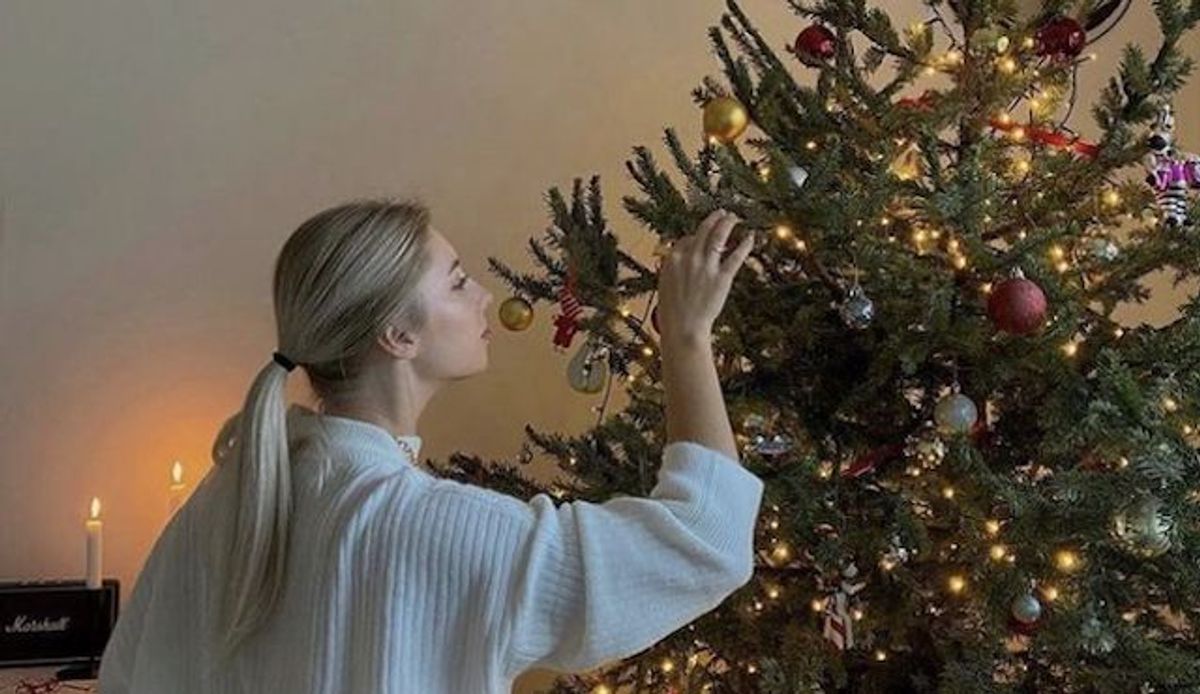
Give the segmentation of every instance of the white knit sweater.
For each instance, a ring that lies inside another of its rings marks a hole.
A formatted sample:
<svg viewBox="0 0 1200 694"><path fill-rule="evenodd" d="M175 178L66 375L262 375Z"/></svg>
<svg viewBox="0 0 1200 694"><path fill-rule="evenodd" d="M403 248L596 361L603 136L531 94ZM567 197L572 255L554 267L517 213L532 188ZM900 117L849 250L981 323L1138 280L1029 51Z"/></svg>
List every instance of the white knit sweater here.
<svg viewBox="0 0 1200 694"><path fill-rule="evenodd" d="M104 654L99 677L102 694L359 694L502 694L519 674L533 667L579 673L639 652L718 606L753 575L753 535L764 483L726 455L690 441L666 445L656 484L649 497L620 496L603 503L559 503L542 493L527 501L479 487L439 478L413 464L387 430L360 420L323 415L293 404L286 415L295 489L285 585L275 613L230 666L214 669L209 640L216 610L215 589L224 579L224 541L232 522L230 474L215 465L154 545ZM403 437L419 453L420 437Z"/></svg>

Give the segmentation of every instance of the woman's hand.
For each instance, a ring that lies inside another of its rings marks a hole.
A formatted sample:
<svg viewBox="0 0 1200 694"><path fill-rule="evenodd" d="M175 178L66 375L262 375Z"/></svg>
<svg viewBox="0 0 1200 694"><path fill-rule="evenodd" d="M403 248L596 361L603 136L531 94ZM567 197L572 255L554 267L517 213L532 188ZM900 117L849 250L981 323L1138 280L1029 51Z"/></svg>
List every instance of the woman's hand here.
<svg viewBox="0 0 1200 694"><path fill-rule="evenodd" d="M677 239L664 257L659 272L659 327L664 342L707 342L711 337L712 328L724 305L734 277L754 246L754 235L748 232L727 258L721 259L731 232L740 220L732 213L719 208L709 215L699 226L694 234Z"/></svg>

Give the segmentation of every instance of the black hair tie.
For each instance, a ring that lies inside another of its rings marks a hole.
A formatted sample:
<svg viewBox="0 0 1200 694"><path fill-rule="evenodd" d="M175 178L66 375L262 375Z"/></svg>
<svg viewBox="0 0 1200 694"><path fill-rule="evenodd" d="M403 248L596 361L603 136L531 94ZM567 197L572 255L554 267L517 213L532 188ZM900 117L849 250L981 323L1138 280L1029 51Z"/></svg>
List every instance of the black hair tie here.
<svg viewBox="0 0 1200 694"><path fill-rule="evenodd" d="M296 368L296 364L276 350L273 354L274 361L283 367L289 372Z"/></svg>

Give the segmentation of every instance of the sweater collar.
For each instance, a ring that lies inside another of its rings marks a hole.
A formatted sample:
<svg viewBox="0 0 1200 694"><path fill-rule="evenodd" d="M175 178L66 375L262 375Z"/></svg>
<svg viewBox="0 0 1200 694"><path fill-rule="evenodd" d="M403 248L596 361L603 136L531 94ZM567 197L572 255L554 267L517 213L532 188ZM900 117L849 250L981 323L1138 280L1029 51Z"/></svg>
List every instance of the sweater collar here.
<svg viewBox="0 0 1200 694"><path fill-rule="evenodd" d="M303 405L297 403L289 406L287 413L288 438L296 445L307 439L318 439L325 436L336 442L337 446L351 449L371 459L396 460L405 465L417 465L422 445L422 437L414 435L394 436L385 428L363 420L319 413Z"/></svg>

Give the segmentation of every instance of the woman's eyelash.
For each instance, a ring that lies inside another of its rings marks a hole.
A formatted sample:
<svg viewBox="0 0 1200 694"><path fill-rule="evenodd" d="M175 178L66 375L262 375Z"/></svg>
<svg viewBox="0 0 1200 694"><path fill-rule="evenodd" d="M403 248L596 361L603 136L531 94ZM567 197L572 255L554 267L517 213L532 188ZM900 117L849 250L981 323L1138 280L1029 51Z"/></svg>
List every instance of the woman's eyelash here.
<svg viewBox="0 0 1200 694"><path fill-rule="evenodd" d="M464 276L455 287L457 289L462 289L465 285L469 278L469 275L464 275Z"/></svg>

